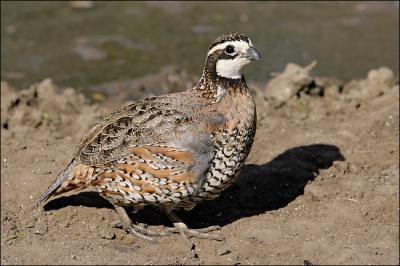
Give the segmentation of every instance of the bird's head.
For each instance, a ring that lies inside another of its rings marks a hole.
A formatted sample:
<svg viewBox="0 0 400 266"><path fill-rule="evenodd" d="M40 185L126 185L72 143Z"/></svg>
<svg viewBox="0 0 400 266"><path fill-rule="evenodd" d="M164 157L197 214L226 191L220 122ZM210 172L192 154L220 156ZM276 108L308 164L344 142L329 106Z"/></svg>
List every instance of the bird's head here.
<svg viewBox="0 0 400 266"><path fill-rule="evenodd" d="M258 52L254 47L250 39L245 35L237 33L229 33L218 37L210 47L207 55L206 64L204 71L206 73L229 79L241 79L243 67L254 60L259 60L260 56Z"/></svg>

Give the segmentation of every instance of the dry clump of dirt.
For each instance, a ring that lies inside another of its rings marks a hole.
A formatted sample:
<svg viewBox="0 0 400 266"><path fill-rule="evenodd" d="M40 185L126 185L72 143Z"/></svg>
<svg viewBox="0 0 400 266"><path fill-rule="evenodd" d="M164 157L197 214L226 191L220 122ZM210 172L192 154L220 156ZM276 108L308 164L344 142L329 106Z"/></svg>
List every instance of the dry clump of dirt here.
<svg viewBox="0 0 400 266"><path fill-rule="evenodd" d="M3 81L1 87L1 264L307 264L399 264L399 83L392 71L386 68L371 70L366 78L345 83L337 79L312 76L313 63L306 67L290 64L267 84L250 83L257 103L258 123L256 138L249 158L237 181L216 200L204 202L191 211L178 213L190 227L199 228L219 224L227 241L221 242L197 239L195 250L191 252L179 236L159 239L157 245L125 233L117 224L118 218L111 207L94 192L84 192L54 199L41 208L36 208L36 201L61 169L69 160L75 147L92 123L124 103L126 98L110 99L91 104L73 89L58 89L49 79L33 85L27 90L17 91ZM150 207L136 214L131 213L132 221L148 224L154 231L170 225L165 217ZM155 81L148 77L132 84L165 87L175 81L168 80L169 75L160 74ZM183 90L193 79L178 73L175 80L183 80L172 90Z"/></svg>
<svg viewBox="0 0 400 266"><path fill-rule="evenodd" d="M55 86L49 78L39 83L34 84L25 90L17 91L5 82L1 82L1 125L4 130L3 133L8 137L10 133L12 136L23 137L38 131L48 131L54 137L60 138L67 135L68 136L77 133L75 126L85 125L89 121L100 117L96 112L97 106L91 106L82 94L77 94L73 88L65 88L60 93L60 89Z"/></svg>

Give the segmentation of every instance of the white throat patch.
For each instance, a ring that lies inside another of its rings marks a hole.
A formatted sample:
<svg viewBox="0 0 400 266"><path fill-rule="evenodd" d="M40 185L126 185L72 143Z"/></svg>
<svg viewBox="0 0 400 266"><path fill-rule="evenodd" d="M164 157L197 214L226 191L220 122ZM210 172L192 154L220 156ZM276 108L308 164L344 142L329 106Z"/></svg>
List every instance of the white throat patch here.
<svg viewBox="0 0 400 266"><path fill-rule="evenodd" d="M223 77L233 79L237 79L241 78L242 74L242 70L244 66L248 64L250 60L246 58L236 58L232 59L221 59L217 61L216 65L216 69L217 75Z"/></svg>

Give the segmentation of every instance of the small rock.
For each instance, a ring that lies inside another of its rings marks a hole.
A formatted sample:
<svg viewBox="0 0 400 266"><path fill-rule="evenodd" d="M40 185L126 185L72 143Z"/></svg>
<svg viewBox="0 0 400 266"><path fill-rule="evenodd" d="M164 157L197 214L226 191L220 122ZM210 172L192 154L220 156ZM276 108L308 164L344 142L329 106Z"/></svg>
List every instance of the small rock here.
<svg viewBox="0 0 400 266"><path fill-rule="evenodd" d="M315 265L309 261L305 259L304 262L304 266L310 266Z"/></svg>
<svg viewBox="0 0 400 266"><path fill-rule="evenodd" d="M33 228L34 227L34 223L31 221L27 223L26 228Z"/></svg>
<svg viewBox="0 0 400 266"><path fill-rule="evenodd" d="M198 257L198 253L196 251L194 243L191 248L191 250L190 255L189 255L191 259L197 259Z"/></svg>
<svg viewBox="0 0 400 266"><path fill-rule="evenodd" d="M312 193L311 194L311 200L317 202L321 201L320 200L320 198L316 195Z"/></svg>
<svg viewBox="0 0 400 266"><path fill-rule="evenodd" d="M125 235L124 239L121 242L127 245L130 245L134 243L135 241L135 237L130 234L126 235Z"/></svg>
<svg viewBox="0 0 400 266"><path fill-rule="evenodd" d="M103 239L112 240L116 238L116 234L114 232L104 231L101 235L101 236Z"/></svg>
<svg viewBox="0 0 400 266"><path fill-rule="evenodd" d="M122 240L123 240L126 234L118 232L116 234L116 239L121 241Z"/></svg>
<svg viewBox="0 0 400 266"><path fill-rule="evenodd" d="M220 247L217 251L217 255L222 256L226 255L232 252L231 251L231 250L225 246Z"/></svg>
<svg viewBox="0 0 400 266"><path fill-rule="evenodd" d="M355 165L350 163L349 165L349 169L351 173L358 173L359 172L359 168Z"/></svg>
<svg viewBox="0 0 400 266"><path fill-rule="evenodd" d="M37 225L37 226L34 231L35 234L40 235L45 235L48 231L48 226L44 224L41 224Z"/></svg>
<svg viewBox="0 0 400 266"><path fill-rule="evenodd" d="M122 229L123 227L122 223L119 221L117 221L113 223L112 226L113 228L117 228Z"/></svg>
<svg viewBox="0 0 400 266"><path fill-rule="evenodd" d="M69 227L70 226L70 222L68 221L67 221L62 225L65 227Z"/></svg>
<svg viewBox="0 0 400 266"><path fill-rule="evenodd" d="M35 234L40 235L45 235L47 231L41 230L37 230L36 229Z"/></svg>
<svg viewBox="0 0 400 266"><path fill-rule="evenodd" d="M332 164L334 164L335 168L339 170L342 174L346 173L350 170L348 170L348 166L349 166L347 162L337 161L336 161Z"/></svg>
<svg viewBox="0 0 400 266"><path fill-rule="evenodd" d="M336 177L336 174L333 172L332 172L328 174L328 178L332 178Z"/></svg>

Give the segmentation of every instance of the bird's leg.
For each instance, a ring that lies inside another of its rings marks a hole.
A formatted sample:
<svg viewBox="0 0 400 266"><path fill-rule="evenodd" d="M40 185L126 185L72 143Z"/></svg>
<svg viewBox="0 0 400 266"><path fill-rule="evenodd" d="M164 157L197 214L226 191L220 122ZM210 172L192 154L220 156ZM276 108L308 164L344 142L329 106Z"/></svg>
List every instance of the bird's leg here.
<svg viewBox="0 0 400 266"><path fill-rule="evenodd" d="M175 233L180 233L183 238L184 238L186 242L190 242L191 243L189 239L190 236L198 238L208 239L220 241L224 240L224 237L211 234L207 233L213 231L217 230L221 230L219 226L211 226L206 228L196 229L192 229L188 228L186 224L171 210L169 209L165 209L166 214L172 223L173 223L174 227L166 229L166 232Z"/></svg>
<svg viewBox="0 0 400 266"><path fill-rule="evenodd" d="M224 237L208 234L209 232L221 229L219 226L211 226L206 228L196 229L192 229L188 228L186 224L170 209L164 209L166 214L175 227L169 228L160 233L151 231L139 225L133 224L126 211L122 206L113 205L122 223L123 228L127 231L135 234L138 236L151 241L156 241L152 237L156 237L169 236L174 234L179 233L190 246L193 247L193 243L189 239L189 237L193 237L206 239L210 239L220 241L224 240Z"/></svg>
<svg viewBox="0 0 400 266"><path fill-rule="evenodd" d="M161 233L157 233L149 230L141 226L134 224L133 224L126 211L124 207L113 205L117 213L120 218L124 230L135 234L138 236L151 241L156 241L150 236L165 236L173 234L171 233L165 232Z"/></svg>

